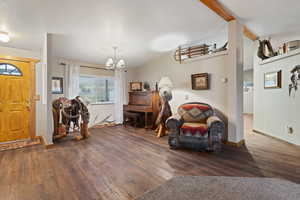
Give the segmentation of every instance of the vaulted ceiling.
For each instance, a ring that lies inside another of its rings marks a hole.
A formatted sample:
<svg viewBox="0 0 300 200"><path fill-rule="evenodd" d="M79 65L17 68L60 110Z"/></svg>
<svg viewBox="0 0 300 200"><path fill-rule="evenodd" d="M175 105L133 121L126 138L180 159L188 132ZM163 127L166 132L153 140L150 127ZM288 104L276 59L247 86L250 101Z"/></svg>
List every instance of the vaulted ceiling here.
<svg viewBox="0 0 300 200"><path fill-rule="evenodd" d="M54 41L56 54L62 57L78 60L99 63L104 63L106 58L112 55L113 51L112 47L116 45L120 48L120 53L128 62L128 66L138 66L149 60L161 55L183 43L205 39L219 34L220 31L226 30L226 22L224 21L206 7L197 1L193 0L117 0L15 0L0 0L0 30L8 31L12 36L11 42L2 45L38 51L42 47L43 34L47 33L54 33L55 37Z"/></svg>
<svg viewBox="0 0 300 200"><path fill-rule="evenodd" d="M70 59L98 63L104 63L106 58L113 53L112 46L119 46L121 55L126 59L129 66L139 66L151 59L159 56L183 43L198 41L205 41L211 38L215 40L226 40L226 29L227 23L198 0L25 0L0 0L0 30L9 32L12 37L9 43L1 43L0 45L37 51L41 49L44 33L55 33L55 51L58 56ZM244 1L232 0L220 0L220 2L244 22L257 35L265 35L287 31L300 30L300 11L300 0L291 0L287 1L277 0L268 1L269 5L265 1L259 0Z"/></svg>
<svg viewBox="0 0 300 200"><path fill-rule="evenodd" d="M247 27L260 36L265 36L284 33L291 32L300 32L300 0L219 0L222 4L239 18Z"/></svg>

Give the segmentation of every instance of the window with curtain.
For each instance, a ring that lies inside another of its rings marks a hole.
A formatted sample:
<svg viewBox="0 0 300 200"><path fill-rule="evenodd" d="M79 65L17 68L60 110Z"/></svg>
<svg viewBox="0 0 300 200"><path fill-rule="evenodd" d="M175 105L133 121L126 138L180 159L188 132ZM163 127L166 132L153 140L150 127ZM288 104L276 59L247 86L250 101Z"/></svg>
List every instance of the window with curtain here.
<svg viewBox="0 0 300 200"><path fill-rule="evenodd" d="M112 78L102 77L84 76L80 76L79 81L79 95L84 98L88 100L89 102L93 104L100 103L113 103L114 101L114 79Z"/></svg>

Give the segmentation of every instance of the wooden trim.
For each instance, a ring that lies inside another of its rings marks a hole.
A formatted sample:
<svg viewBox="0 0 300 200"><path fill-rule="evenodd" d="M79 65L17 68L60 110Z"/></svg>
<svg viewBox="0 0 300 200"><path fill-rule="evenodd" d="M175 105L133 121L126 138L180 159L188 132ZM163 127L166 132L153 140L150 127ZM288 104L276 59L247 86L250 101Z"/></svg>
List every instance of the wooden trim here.
<svg viewBox="0 0 300 200"><path fill-rule="evenodd" d="M258 38L258 36L252 32L245 26L244 25L243 31L244 35L253 41L256 41Z"/></svg>
<svg viewBox="0 0 300 200"><path fill-rule="evenodd" d="M36 136L36 103L35 99L36 95L36 78L35 62L30 62L30 98L30 125L29 123L30 129L30 134L31 138L35 138Z"/></svg>
<svg viewBox="0 0 300 200"><path fill-rule="evenodd" d="M218 0L200 0L200 1L222 18L226 21L228 22L236 19L235 18L235 17L230 14L230 12L229 12L220 4Z"/></svg>
<svg viewBox="0 0 300 200"><path fill-rule="evenodd" d="M225 142L225 144L231 146L236 147L240 147L244 145L245 145L245 140L241 140L241 141L237 143L228 141Z"/></svg>
<svg viewBox="0 0 300 200"><path fill-rule="evenodd" d="M43 137L44 136L36 136L36 138L39 138L41 144L45 145L45 141Z"/></svg>
<svg viewBox="0 0 300 200"><path fill-rule="evenodd" d="M252 130L253 132L267 137L274 139L280 142L282 142L287 144L292 145L299 148L299 145L294 144L279 138L273 136L263 132L253 129Z"/></svg>
<svg viewBox="0 0 300 200"><path fill-rule="evenodd" d="M209 8L226 21L228 22L237 19L229 12L231 11L226 10L223 5L220 4L218 0L200 0L201 2ZM258 36L251 31L245 26L244 26L243 30L243 34L247 37L253 41L257 40L258 38Z"/></svg>
<svg viewBox="0 0 300 200"><path fill-rule="evenodd" d="M45 141L44 137L42 136L37 136L40 140L42 145L44 145L46 149L49 149L54 147L56 145L52 144L47 144Z"/></svg>
<svg viewBox="0 0 300 200"><path fill-rule="evenodd" d="M1 59L8 60L19 61L23 62L36 63L40 62L40 60L31 58L25 58L13 56L4 55L0 54Z"/></svg>

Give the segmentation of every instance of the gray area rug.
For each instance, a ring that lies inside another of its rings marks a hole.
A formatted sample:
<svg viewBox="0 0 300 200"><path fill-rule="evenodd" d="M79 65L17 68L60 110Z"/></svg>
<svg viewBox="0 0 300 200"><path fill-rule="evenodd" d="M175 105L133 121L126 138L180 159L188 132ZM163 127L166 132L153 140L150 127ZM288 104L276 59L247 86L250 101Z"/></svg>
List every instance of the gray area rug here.
<svg viewBox="0 0 300 200"><path fill-rule="evenodd" d="M291 182L278 179L268 178L254 178L232 177L190 176L185 176L181 177L176 177L168 181L157 188L144 194L136 200L300 200L300 185Z"/></svg>

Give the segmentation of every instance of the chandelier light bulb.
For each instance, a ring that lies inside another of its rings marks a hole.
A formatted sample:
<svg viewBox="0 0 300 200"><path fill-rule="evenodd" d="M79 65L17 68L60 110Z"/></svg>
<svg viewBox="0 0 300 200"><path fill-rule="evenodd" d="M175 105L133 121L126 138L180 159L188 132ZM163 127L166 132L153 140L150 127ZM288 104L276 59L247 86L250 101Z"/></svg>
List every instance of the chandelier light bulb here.
<svg viewBox="0 0 300 200"><path fill-rule="evenodd" d="M114 62L113 58L108 58L107 62L106 60L106 65L107 67L111 67L114 63Z"/></svg>
<svg viewBox="0 0 300 200"><path fill-rule="evenodd" d="M122 59L120 59L117 64L117 68L124 68L125 66L125 61Z"/></svg>

